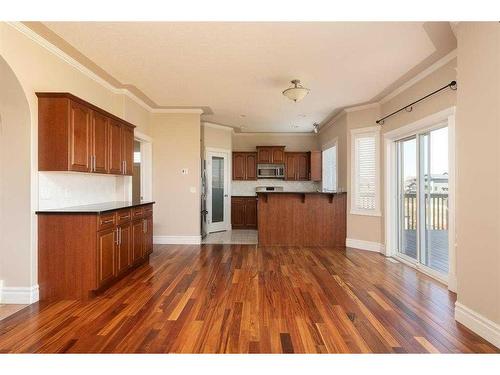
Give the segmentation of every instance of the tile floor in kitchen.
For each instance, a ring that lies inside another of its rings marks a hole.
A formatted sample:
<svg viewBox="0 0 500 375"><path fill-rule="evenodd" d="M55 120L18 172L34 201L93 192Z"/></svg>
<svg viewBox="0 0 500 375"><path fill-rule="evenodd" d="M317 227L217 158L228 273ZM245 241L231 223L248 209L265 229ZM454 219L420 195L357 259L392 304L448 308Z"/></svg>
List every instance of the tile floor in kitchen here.
<svg viewBox="0 0 500 375"><path fill-rule="evenodd" d="M258 230L230 230L228 231L224 231L212 233L208 234L202 241L203 244L258 244Z"/></svg>

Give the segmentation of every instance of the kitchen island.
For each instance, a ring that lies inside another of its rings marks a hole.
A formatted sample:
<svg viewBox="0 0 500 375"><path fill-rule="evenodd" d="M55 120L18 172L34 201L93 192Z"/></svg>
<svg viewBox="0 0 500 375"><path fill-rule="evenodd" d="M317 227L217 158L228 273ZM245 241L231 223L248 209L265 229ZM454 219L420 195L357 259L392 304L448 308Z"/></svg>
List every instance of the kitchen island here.
<svg viewBox="0 0 500 375"><path fill-rule="evenodd" d="M264 246L345 246L346 234L346 193L320 192L299 192L272 191L268 192L258 192L258 231L259 245Z"/></svg>

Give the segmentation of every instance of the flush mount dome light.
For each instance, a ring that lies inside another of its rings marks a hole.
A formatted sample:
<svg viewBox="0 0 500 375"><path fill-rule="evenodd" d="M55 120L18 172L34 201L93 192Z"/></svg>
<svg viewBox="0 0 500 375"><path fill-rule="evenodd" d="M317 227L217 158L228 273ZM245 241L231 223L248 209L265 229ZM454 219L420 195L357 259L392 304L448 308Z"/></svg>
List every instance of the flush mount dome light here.
<svg viewBox="0 0 500 375"><path fill-rule="evenodd" d="M293 86L283 91L282 94L291 100L295 102L297 102L301 100L308 94L310 90L306 88L303 87L298 79L296 79L291 81L291 82Z"/></svg>

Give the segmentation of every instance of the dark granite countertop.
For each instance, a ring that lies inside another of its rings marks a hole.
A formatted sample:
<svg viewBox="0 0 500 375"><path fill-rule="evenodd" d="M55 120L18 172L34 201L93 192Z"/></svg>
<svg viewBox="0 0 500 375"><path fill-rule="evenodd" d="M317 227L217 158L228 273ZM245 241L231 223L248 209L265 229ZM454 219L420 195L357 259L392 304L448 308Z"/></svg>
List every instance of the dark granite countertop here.
<svg viewBox="0 0 500 375"><path fill-rule="evenodd" d="M92 214L98 214L110 211L134 207L156 203L153 201L114 201L112 202L108 202L102 203L76 206L60 208L39 210L35 214L55 213L59 213Z"/></svg>

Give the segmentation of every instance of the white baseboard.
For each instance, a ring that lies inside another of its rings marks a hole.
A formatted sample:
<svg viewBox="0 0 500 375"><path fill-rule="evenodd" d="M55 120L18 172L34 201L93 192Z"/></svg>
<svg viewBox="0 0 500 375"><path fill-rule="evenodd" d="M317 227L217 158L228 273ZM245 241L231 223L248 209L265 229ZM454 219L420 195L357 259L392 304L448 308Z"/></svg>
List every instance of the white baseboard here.
<svg viewBox="0 0 500 375"><path fill-rule="evenodd" d="M485 317L462 304L457 301L455 304L455 320L464 325L477 334L497 347L500 348L500 325L490 320Z"/></svg>
<svg viewBox="0 0 500 375"><path fill-rule="evenodd" d="M453 292L456 293L457 293L457 280L456 275L449 273L448 278L448 289Z"/></svg>
<svg viewBox="0 0 500 375"><path fill-rule="evenodd" d="M156 244L201 244L201 237L202 236L199 235L195 236L154 236L153 239L153 243Z"/></svg>
<svg viewBox="0 0 500 375"><path fill-rule="evenodd" d="M0 303L5 304L31 304L37 302L39 299L39 287L40 286L36 285L31 287L3 287L0 291Z"/></svg>
<svg viewBox="0 0 500 375"><path fill-rule="evenodd" d="M357 249L384 253L385 246L384 245L380 243L362 240L346 238L346 247L349 247Z"/></svg>

